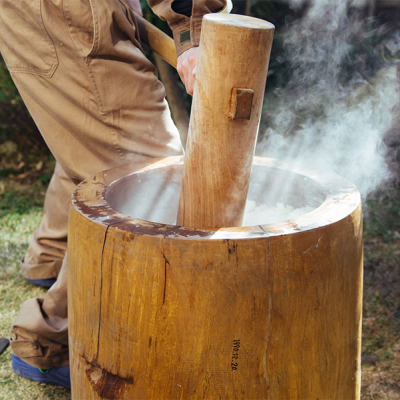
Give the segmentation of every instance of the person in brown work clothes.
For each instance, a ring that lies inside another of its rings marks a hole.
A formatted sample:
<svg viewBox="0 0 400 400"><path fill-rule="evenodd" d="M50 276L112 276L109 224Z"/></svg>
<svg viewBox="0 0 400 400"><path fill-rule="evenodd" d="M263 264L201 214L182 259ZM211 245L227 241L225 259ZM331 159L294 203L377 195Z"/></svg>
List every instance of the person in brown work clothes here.
<svg viewBox="0 0 400 400"><path fill-rule="evenodd" d="M43 220L35 233L22 263L23 275L32 283L51 287L45 297L28 300L23 304L12 326L13 370L24 378L71 387L69 377L66 260L68 211L71 193L77 184L96 173L125 163L159 157L183 154L178 132L171 119L163 86L157 78L156 68L143 54L133 10L141 14L140 0L0 0L0 50L15 83L31 114L57 162L45 199ZM147 0L154 12L168 23L172 29L178 58L178 71L189 93L193 92L195 68L197 57L202 17L208 13L225 11L228 0Z"/></svg>

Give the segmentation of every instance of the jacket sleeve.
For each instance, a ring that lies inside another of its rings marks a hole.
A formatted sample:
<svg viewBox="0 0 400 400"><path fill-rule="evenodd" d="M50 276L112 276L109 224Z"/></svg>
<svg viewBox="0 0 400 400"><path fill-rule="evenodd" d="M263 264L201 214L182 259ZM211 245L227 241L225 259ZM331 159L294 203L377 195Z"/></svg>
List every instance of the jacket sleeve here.
<svg viewBox="0 0 400 400"><path fill-rule="evenodd" d="M192 47L199 46L202 19L205 14L219 12L225 9L227 5L227 0L192 0L192 10L190 18L185 15L175 12L172 7L173 0L147 0L154 13L167 22L172 30L176 48L177 56Z"/></svg>

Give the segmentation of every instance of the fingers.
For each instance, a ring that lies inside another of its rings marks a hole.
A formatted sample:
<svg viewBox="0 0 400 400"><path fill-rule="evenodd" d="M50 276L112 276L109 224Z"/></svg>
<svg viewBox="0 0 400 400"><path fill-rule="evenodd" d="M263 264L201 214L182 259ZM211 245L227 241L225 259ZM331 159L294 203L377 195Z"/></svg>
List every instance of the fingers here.
<svg viewBox="0 0 400 400"><path fill-rule="evenodd" d="M180 77L186 88L187 76L187 72L189 69L189 67L187 59L185 57L182 61L178 58L177 70Z"/></svg>
<svg viewBox="0 0 400 400"><path fill-rule="evenodd" d="M191 95L193 95L194 90L195 78L195 74L192 73L196 70L195 69L197 64L197 54L195 55L190 55L188 59L189 61L189 69L187 74L187 78L186 84L187 92Z"/></svg>
<svg viewBox="0 0 400 400"><path fill-rule="evenodd" d="M196 69L199 51L199 47L195 47L188 50L183 53L178 57L178 61L177 70L181 79L185 86L188 94L193 95L196 73Z"/></svg>
<svg viewBox="0 0 400 400"><path fill-rule="evenodd" d="M190 94L189 90L188 89L188 78L190 66L189 64L189 60L187 55L185 51L181 56L178 57L178 59L177 70L180 77L185 86L188 93Z"/></svg>

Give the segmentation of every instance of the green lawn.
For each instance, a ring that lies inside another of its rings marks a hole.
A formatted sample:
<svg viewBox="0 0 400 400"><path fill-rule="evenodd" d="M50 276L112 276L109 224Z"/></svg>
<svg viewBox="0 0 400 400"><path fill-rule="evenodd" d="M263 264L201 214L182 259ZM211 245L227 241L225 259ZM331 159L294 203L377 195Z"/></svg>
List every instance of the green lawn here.
<svg viewBox="0 0 400 400"><path fill-rule="evenodd" d="M38 204L43 201L43 188L36 186L36 190L26 187L16 186L20 190L15 190L15 184L12 191L10 187L0 197L0 337L10 337L10 325L18 312L20 304L29 298L42 297L47 293L45 289L29 284L23 279L20 268L20 261L24 255L31 235L34 229L40 223L42 211ZM70 399L70 391L60 387L33 382L19 377L13 373L11 366L11 352L10 347L0 356L0 400L25 399Z"/></svg>

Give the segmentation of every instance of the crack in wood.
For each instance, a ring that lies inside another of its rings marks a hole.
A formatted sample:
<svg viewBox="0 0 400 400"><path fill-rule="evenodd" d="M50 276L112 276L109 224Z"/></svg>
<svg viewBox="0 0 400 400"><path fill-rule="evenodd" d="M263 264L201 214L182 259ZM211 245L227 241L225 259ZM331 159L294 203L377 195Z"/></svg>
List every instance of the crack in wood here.
<svg viewBox="0 0 400 400"><path fill-rule="evenodd" d="M233 255L236 257L236 265L238 266L239 264L237 248L238 244L234 241L229 239L226 239L226 242L228 250L228 257L230 260L230 256Z"/></svg>
<svg viewBox="0 0 400 400"><path fill-rule="evenodd" d="M100 268L100 294L99 315L98 333L97 342L97 347L96 358L98 361L99 353L100 338L101 326L101 321L102 307L102 303L103 275L103 260L105 247L108 231L111 225L108 225L105 232L104 238L101 255Z"/></svg>
<svg viewBox="0 0 400 400"><path fill-rule="evenodd" d="M269 345L271 331L272 309L271 274L271 268L270 245L270 237L267 240L268 246L267 244L268 250L268 290L269 308L268 323L268 327L266 337L266 345L263 358L264 378L266 382L267 386L267 391L268 395L267 399L270 400L270 380L268 372L267 359L267 352Z"/></svg>
<svg viewBox="0 0 400 400"><path fill-rule="evenodd" d="M166 254L163 254L164 262L164 286L163 297L162 306L164 305L165 301L166 294L167 276L167 265L170 265L168 260L165 255Z"/></svg>

